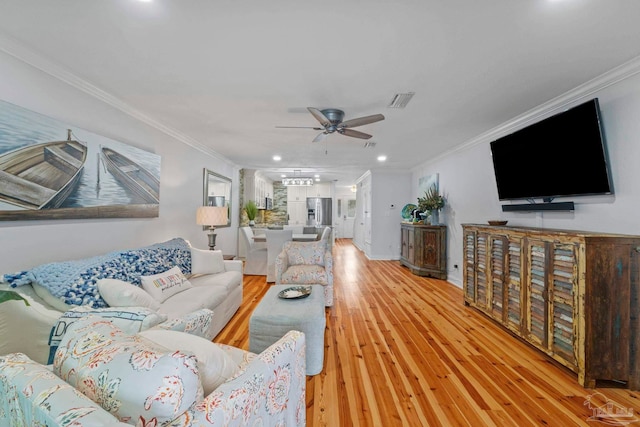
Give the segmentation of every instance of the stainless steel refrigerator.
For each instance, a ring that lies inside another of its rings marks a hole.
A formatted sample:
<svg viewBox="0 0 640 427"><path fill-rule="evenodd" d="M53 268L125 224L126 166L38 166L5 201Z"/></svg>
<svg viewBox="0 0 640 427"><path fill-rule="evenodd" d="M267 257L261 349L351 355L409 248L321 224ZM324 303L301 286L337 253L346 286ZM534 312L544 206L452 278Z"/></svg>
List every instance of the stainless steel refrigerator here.
<svg viewBox="0 0 640 427"><path fill-rule="evenodd" d="M319 227L332 225L332 198L313 197L315 198L307 198L307 221L305 225Z"/></svg>

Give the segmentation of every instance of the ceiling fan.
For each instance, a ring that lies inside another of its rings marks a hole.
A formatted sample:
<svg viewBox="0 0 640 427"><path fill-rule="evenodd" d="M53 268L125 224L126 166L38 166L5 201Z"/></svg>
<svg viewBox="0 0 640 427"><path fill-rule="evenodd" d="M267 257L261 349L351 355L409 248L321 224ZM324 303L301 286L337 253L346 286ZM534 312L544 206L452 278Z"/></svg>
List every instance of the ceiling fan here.
<svg viewBox="0 0 640 427"><path fill-rule="evenodd" d="M316 119L320 123L322 127L307 127L285 126L275 126L278 128L306 128L323 131L314 138L313 142L318 142L323 140L326 136L335 132L347 136L363 139L370 139L372 135L352 129L352 128L384 120L384 115L378 114L343 121L344 116L344 112L339 109L330 108L321 110L311 107L306 108Z"/></svg>

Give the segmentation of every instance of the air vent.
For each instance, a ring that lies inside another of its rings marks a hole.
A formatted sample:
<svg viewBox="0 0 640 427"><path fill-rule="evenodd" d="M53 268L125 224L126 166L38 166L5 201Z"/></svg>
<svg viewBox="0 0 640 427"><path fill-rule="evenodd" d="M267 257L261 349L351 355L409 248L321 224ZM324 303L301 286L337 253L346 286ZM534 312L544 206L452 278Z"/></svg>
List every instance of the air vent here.
<svg viewBox="0 0 640 427"><path fill-rule="evenodd" d="M400 93L395 95L387 107L390 108L405 108L406 106L415 94L415 92L408 92L406 93Z"/></svg>
<svg viewBox="0 0 640 427"><path fill-rule="evenodd" d="M364 143L364 148L373 148L375 147L377 143L372 141L368 141Z"/></svg>

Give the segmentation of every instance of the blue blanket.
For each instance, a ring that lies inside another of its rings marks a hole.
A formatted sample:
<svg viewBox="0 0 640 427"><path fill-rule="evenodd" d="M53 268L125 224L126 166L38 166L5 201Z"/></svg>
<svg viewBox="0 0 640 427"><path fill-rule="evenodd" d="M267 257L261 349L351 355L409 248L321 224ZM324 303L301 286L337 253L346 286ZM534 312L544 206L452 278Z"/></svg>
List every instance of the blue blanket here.
<svg viewBox="0 0 640 427"><path fill-rule="evenodd" d="M96 284L97 280L105 278L118 279L140 286L140 277L161 273L177 265L185 275L191 274L191 254L189 245L184 239L176 238L169 241L131 250L116 251L100 256L72 261L51 263L38 266L30 270L4 275L4 280L12 287L36 283L48 289L52 295L71 305L84 305L96 308L107 307L106 303L99 294Z"/></svg>

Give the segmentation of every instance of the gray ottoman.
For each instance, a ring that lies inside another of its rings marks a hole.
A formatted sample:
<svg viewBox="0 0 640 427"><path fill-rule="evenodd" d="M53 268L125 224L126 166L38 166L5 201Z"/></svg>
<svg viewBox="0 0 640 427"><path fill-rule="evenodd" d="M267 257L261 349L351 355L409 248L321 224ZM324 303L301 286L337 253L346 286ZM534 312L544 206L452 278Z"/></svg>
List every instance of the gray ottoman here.
<svg viewBox="0 0 640 427"><path fill-rule="evenodd" d="M249 324L249 352L260 353L291 330L301 331L305 334L306 346L306 375L316 375L322 371L324 356L324 334L326 325L324 295L320 286L312 286L312 292L308 297L297 299L283 299L278 297L278 293L285 289L296 285L272 285L256 308L251 316Z"/></svg>

